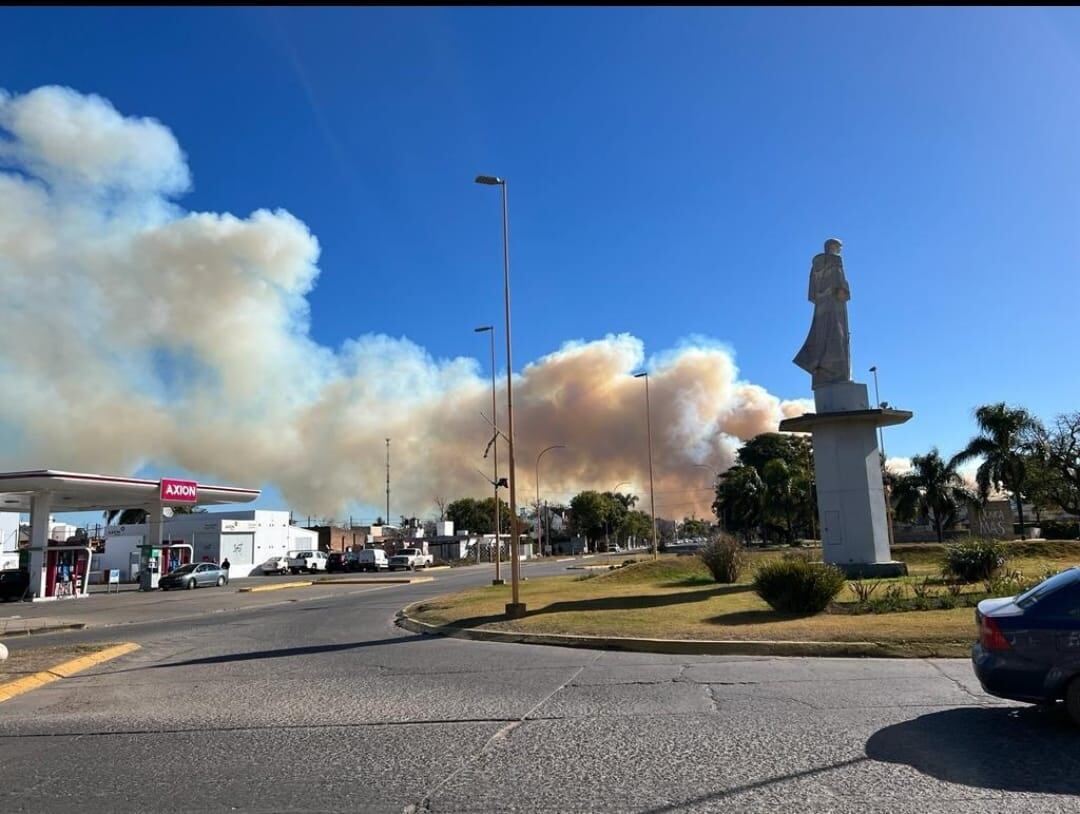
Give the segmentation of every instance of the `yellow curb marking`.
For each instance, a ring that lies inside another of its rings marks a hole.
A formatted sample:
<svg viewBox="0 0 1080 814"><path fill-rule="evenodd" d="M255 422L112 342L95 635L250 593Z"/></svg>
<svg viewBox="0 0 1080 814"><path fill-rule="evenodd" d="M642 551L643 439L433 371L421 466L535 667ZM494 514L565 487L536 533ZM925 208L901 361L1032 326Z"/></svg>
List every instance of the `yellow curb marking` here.
<svg viewBox="0 0 1080 814"><path fill-rule="evenodd" d="M310 580L306 581L300 581L268 585L239 588L238 592L244 593L272 591L277 590L293 588L308 587L315 583Z"/></svg>
<svg viewBox="0 0 1080 814"><path fill-rule="evenodd" d="M0 685L0 703L64 678L68 678L89 668L140 649L140 645L133 643L122 643L90 654L66 661L49 668Z"/></svg>

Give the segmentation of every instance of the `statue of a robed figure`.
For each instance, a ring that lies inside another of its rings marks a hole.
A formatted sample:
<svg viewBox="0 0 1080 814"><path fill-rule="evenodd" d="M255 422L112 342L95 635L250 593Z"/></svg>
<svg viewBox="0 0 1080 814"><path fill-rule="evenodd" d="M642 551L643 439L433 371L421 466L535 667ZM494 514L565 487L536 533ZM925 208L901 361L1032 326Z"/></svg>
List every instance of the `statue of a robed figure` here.
<svg viewBox="0 0 1080 814"><path fill-rule="evenodd" d="M812 325L805 341L793 362L811 374L813 389L825 384L851 381L850 341L846 303L850 298L850 290L844 274L841 252L842 244L838 239L828 239L824 245L824 251L813 258L810 274L808 299L815 304Z"/></svg>

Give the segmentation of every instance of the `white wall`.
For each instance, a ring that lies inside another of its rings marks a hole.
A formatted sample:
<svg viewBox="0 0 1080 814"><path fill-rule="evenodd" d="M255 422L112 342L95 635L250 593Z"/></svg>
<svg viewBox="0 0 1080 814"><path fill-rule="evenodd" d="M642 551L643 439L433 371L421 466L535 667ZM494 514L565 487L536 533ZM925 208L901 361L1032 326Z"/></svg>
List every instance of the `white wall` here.
<svg viewBox="0 0 1080 814"><path fill-rule="evenodd" d="M289 511L237 510L178 515L166 520L162 535L164 540L181 541L194 546L196 562L207 556L218 563L227 556L230 561L230 576L236 578L259 572L257 567L271 557L299 550L313 550L317 548L317 533L289 525ZM146 524L121 527L109 527L106 531L106 551L99 560L104 568L120 568L126 576L128 567L128 555L147 533ZM157 527L152 525L149 542L157 542ZM126 540L115 545L113 540Z"/></svg>

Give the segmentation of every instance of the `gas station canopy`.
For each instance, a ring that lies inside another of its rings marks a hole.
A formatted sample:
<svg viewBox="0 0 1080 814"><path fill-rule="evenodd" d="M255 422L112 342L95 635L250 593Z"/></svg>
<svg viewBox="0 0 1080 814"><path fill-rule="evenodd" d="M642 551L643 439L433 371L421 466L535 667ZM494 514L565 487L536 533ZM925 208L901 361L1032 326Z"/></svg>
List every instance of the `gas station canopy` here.
<svg viewBox="0 0 1080 814"><path fill-rule="evenodd" d="M0 473L0 511L27 513L31 511L31 499L37 495L48 494L51 498L51 512L97 511L163 505L213 505L251 502L259 496L261 490L211 485L168 479L157 480L49 470Z"/></svg>

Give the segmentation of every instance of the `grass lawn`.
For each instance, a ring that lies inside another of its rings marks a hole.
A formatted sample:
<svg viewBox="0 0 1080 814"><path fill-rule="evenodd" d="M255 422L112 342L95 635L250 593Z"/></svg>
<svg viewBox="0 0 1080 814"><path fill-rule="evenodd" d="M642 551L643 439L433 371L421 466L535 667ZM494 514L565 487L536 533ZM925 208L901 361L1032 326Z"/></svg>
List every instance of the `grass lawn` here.
<svg viewBox="0 0 1080 814"><path fill-rule="evenodd" d="M0 683L20 678L26 675L47 669L63 662L98 651L109 645L93 644L87 645L77 644L42 647L26 650L17 650L10 652L8 658L0 661Z"/></svg>
<svg viewBox="0 0 1080 814"><path fill-rule="evenodd" d="M509 588L491 586L439 598L414 606L410 615L427 623L542 633L680 639L844 641L880 643L897 656L966 656L976 635L972 607L940 610L852 614L855 596L846 586L832 609L811 617L793 617L775 612L753 592L750 582L756 562L782 554L778 552L754 552L743 584L716 585L696 557L662 556L657 562L639 559L638 564L614 571L590 572L529 580L521 585L522 601L528 605L528 616L511 622L503 617L503 607L509 597ZM1080 542L1032 541L1010 544L1008 568L1035 575L1080 564ZM885 582L918 582L940 576L941 546L921 544L893 547L894 556L909 563L910 578ZM969 593L982 593L985 589L979 584L968 587Z"/></svg>

